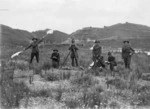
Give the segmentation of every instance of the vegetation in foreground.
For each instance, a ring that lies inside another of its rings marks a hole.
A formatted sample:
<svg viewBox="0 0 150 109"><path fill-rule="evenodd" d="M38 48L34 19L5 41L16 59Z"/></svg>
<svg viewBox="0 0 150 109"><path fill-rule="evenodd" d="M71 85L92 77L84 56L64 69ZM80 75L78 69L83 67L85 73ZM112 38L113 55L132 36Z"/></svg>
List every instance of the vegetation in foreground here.
<svg viewBox="0 0 150 109"><path fill-rule="evenodd" d="M48 52L45 52L46 49L42 49L40 63L38 66L35 62L33 65L29 65L27 61L28 61L28 52L15 59L10 61L6 58L2 60L1 75L1 91L2 95L1 99L3 108L25 108L32 109L37 108L42 109L40 108L47 109L61 109L70 108L75 109L100 108L104 109L109 107L112 109L118 109L137 108L141 109L143 107L150 107L150 90L149 79L147 75L150 71L150 58L143 54L139 54L134 56L132 62L132 72L125 69L119 54L115 54L118 64L115 73L114 77L111 76L110 71L106 69L102 71L98 69L93 71L86 69L91 62L91 58L90 51L84 49L80 51L80 64L83 68L82 69L78 68L78 69L74 68L70 69L65 67L70 65L69 59L62 69L52 69L50 59L51 50L48 50ZM66 55L61 51L62 62ZM104 57L105 59L108 57Z"/></svg>

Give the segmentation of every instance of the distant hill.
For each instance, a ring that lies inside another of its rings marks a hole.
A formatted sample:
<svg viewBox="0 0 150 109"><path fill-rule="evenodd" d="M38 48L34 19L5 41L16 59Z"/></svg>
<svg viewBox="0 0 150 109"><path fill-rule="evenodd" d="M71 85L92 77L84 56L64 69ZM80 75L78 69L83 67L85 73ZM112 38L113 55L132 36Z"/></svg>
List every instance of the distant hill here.
<svg viewBox="0 0 150 109"><path fill-rule="evenodd" d="M72 37L74 37L79 43L84 44L84 45L89 43L91 41L93 44L93 40L98 39L100 39L103 46L110 47L119 47L122 45L122 41L128 39L126 40L130 40L132 45L137 48L150 48L150 27L142 25L130 23L126 22L127 23L120 23L110 26L104 26L104 28L87 27L76 31L71 34L70 35L63 32L61 32L57 30L55 30L53 34L49 35L45 38L44 42L48 44L61 44L68 43L68 39ZM10 27L3 25L0 26L1 32L1 46L17 46L15 45L22 46L27 46L30 42L33 37L41 38L42 36L46 34L47 29L43 30L40 30L32 32L32 33L27 31L18 29L14 29Z"/></svg>
<svg viewBox="0 0 150 109"><path fill-rule="evenodd" d="M54 34L50 34L45 38L44 42L47 43L53 44L56 43L60 43L66 41L70 36L67 34L66 33L55 30L53 33ZM49 29L44 29L46 30L41 30L33 32L31 33L33 34L39 38L40 38L46 34L46 31Z"/></svg>
<svg viewBox="0 0 150 109"><path fill-rule="evenodd" d="M1 28L1 45L4 46L9 46L22 45L23 46L29 44L29 43L33 36L30 32L24 30L14 29L10 27L3 25L0 26Z"/></svg>
<svg viewBox="0 0 150 109"><path fill-rule="evenodd" d="M32 32L24 31L26 30L16 29L12 28L5 25L0 25L1 33L1 46L25 46L29 45L29 42L30 44L32 38L35 37L40 38L44 35L46 34L47 29L43 30L36 31L31 33ZM59 43L63 42L69 38L70 36L68 34L58 31L53 31L55 32L51 35L49 35L45 38L44 42L49 43Z"/></svg>
<svg viewBox="0 0 150 109"><path fill-rule="evenodd" d="M120 23L110 26L104 26L104 28L87 27L76 31L71 34L71 37L73 37L77 39L86 41L91 40L99 39L104 46L115 47L120 47L122 45L122 41L128 39L126 40L130 40L130 41L134 47L143 48L150 48L150 27L138 24L136 24L125 22L127 23Z"/></svg>
<svg viewBox="0 0 150 109"><path fill-rule="evenodd" d="M127 23L121 24L121 23L110 26L104 26L104 28L98 28L88 27L78 30L77 31L72 33L71 36L81 40L94 39L108 40L117 39L115 40L122 39L132 39L136 38L137 39L141 39L150 38L150 27L142 25L136 24L134 24L126 22Z"/></svg>

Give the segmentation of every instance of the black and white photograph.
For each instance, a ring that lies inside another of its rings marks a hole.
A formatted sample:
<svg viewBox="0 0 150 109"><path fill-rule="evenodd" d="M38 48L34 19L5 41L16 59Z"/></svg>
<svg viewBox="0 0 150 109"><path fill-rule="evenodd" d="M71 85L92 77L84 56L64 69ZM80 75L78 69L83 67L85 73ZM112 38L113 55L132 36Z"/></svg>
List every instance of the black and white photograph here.
<svg viewBox="0 0 150 109"><path fill-rule="evenodd" d="M150 109L150 0L0 0L0 81L0 109Z"/></svg>

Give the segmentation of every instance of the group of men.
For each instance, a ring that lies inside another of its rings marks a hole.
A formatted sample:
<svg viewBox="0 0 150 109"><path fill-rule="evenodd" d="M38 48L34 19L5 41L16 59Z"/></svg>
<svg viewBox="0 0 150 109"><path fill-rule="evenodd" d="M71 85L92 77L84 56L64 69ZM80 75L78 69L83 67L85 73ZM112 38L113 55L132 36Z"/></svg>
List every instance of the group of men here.
<svg viewBox="0 0 150 109"><path fill-rule="evenodd" d="M93 58L94 66L93 64L92 68L96 68L100 67L105 68L106 63L107 64L111 67L109 67L112 72L114 70L114 66L117 66L117 63L114 56L113 56L111 52L108 52L108 61L106 62L104 61L104 57L102 55L102 46L100 45L100 41L96 40L94 45L92 53L93 54ZM122 55L121 55L125 65L125 68L130 69L131 58L134 52L134 51L131 47L129 41L123 41L124 44L122 48ZM41 42L43 41L36 39L38 38L34 38L33 37L32 42L27 48L24 49L26 50L30 48L32 48L31 56L30 61L31 64L33 59L35 56L38 64L39 62L39 48L38 46L40 42ZM70 54L69 52L70 56L70 57L72 61L72 66L74 67L78 67L78 52L77 54L78 48L75 43L75 40L73 39L71 44L69 48ZM55 68L59 68L60 64L60 55L58 50L56 49L54 49L52 54L51 56L52 62L52 66Z"/></svg>

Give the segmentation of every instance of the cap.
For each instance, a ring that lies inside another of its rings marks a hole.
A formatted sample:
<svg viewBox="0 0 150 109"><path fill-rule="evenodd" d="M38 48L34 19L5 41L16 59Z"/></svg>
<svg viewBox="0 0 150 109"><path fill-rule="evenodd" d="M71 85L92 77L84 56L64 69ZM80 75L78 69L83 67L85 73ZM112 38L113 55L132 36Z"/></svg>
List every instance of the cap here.
<svg viewBox="0 0 150 109"><path fill-rule="evenodd" d="M127 41L123 41L123 43L127 43L125 42L129 43L129 41L125 40Z"/></svg>
<svg viewBox="0 0 150 109"><path fill-rule="evenodd" d="M34 38L36 37L32 38L32 40L38 40L38 38Z"/></svg>
<svg viewBox="0 0 150 109"><path fill-rule="evenodd" d="M59 52L57 51L59 50L55 49L52 51L56 51Z"/></svg>
<svg viewBox="0 0 150 109"><path fill-rule="evenodd" d="M95 43L100 43L100 41L99 40L95 40Z"/></svg>

